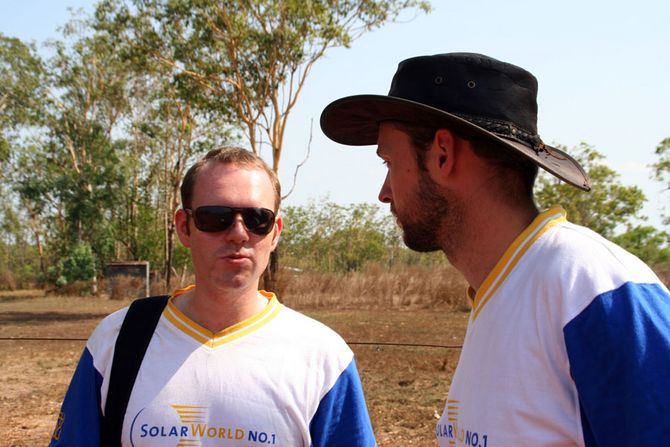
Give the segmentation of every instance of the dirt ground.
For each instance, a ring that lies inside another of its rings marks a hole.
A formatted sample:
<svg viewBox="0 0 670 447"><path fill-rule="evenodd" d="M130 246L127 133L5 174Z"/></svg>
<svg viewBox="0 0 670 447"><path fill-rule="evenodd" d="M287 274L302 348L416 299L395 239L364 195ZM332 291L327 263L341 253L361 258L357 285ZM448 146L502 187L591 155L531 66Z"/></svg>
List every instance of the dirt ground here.
<svg viewBox="0 0 670 447"><path fill-rule="evenodd" d="M460 351L455 349L358 344L369 342L460 345L469 314L440 309L396 310L385 309L358 310L312 309L302 311L334 328L348 341L355 352L379 446L435 446L434 426L442 410L450 382ZM85 341L5 340L10 337L63 338L86 339L101 318L129 302L95 298L46 297L28 293L0 294L0 444L7 446L32 446L48 444L65 391Z"/></svg>

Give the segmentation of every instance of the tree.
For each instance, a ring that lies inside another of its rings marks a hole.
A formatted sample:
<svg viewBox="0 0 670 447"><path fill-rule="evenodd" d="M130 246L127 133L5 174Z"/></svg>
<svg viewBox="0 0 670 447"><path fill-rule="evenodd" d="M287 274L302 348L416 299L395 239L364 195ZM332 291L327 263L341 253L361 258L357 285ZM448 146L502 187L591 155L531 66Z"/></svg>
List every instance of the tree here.
<svg viewBox="0 0 670 447"><path fill-rule="evenodd" d="M624 233L614 237L613 241L651 265L655 265L670 262L670 251L667 247L668 238L668 234L651 226L643 226L639 225L629 229Z"/></svg>
<svg viewBox="0 0 670 447"><path fill-rule="evenodd" d="M173 269L173 259L175 232L174 215L180 204L180 186L189 161L196 155L205 152L220 143L228 134L228 126L217 117L210 119L192 103L192 98L177 89L169 82L161 81L161 89L154 94L158 95L153 98L153 106L144 117L134 123L144 138L151 162L151 181L160 199L154 204L162 213L160 226L165 230L163 262L166 287L169 288Z"/></svg>
<svg viewBox="0 0 670 447"><path fill-rule="evenodd" d="M659 159L656 163L652 164L653 173L656 180L664 184L666 191L670 189L670 136L661 141L656 148L655 152ZM670 225L670 216L665 215L664 218L664 222L666 225Z"/></svg>
<svg viewBox="0 0 670 447"><path fill-rule="evenodd" d="M249 1L245 0L200 1L194 0L134 0L132 9L120 0L105 0L97 7L98 27L108 24L125 24L126 42L133 42L135 49L193 81L192 87L200 89L202 105L213 111L233 111L240 123L246 127L247 140L255 154L260 152L260 142L266 138L272 149L273 170L279 171L284 135L289 115L296 103L311 69L330 47L348 46L364 33L396 19L403 10L417 8L430 11L429 2L417 0L314 0L310 1L282 0Z"/></svg>
<svg viewBox="0 0 670 447"><path fill-rule="evenodd" d="M49 132L47 146L40 151L48 158L51 165L53 193L63 205L65 220L64 246L67 251L83 242L89 244L98 260L104 262L112 257L115 235L114 214L120 203L117 191L126 188L126 180L122 169L120 155L113 143L113 133L128 110L126 91L129 75L110 42L95 35L87 35L78 27L88 25L73 20L65 29L65 37L77 39L72 45L67 47L62 42L54 43L55 55L50 62L53 106L47 116Z"/></svg>
<svg viewBox="0 0 670 447"><path fill-rule="evenodd" d="M283 217L286 224L282 237L286 256L292 267L304 269L310 268L325 272L344 272L358 270L367 262L380 260L385 254L387 242L385 238L385 219L379 215L379 206L365 204L355 204L344 206L325 200L318 203L314 202L302 207L288 206L283 212Z"/></svg>
<svg viewBox="0 0 670 447"><path fill-rule="evenodd" d="M14 141L11 173L13 188L19 201L28 214L28 221L33 229L40 253L42 253L40 233L47 233L53 264L71 255L73 250L83 242L93 250L95 260L102 263L110 257L113 251L115 230L113 217L119 203L116 191L124 189L125 183L118 154L112 143L114 130L127 109L124 91L127 75L108 41L84 33L81 28L86 23L74 20L65 27L64 37L74 41L69 47L63 42L53 42L54 56L47 61L41 71L47 74L40 77L41 95L33 101L39 104L39 120L34 120L33 126L20 128L21 141Z"/></svg>
<svg viewBox="0 0 670 447"><path fill-rule="evenodd" d="M12 137L17 137L18 130L23 126L32 125L40 121L42 107L41 102L44 92L44 69L43 62L36 53L35 48L15 38L9 38L0 33L0 165L9 158Z"/></svg>
<svg viewBox="0 0 670 447"><path fill-rule="evenodd" d="M390 267L397 265L438 264L442 265L446 263L446 259L441 253L429 254L416 253L403 246L401 234L391 214L382 211L380 206L372 204L359 204L341 205L325 199L303 206L289 206L282 211L286 227L282 233L282 242L287 263L293 268L314 270L322 272L347 272L361 270L368 262Z"/></svg>
<svg viewBox="0 0 670 447"><path fill-rule="evenodd" d="M144 186L144 195L140 196L137 190L129 189L125 198L128 205L124 216L130 224L126 248L132 257L138 256L140 244L144 250L157 248L156 239L163 241L161 254L153 253L154 257L158 257L162 266L166 285L169 289L174 268L173 261L175 230L173 217L179 205L179 188L189 161L196 155L218 145L231 134L226 112L215 113L202 107L202 89L190 78L155 59L147 57L146 48L138 47L137 42L120 39L127 27L122 21L105 21L114 15L102 12L107 7L122 7L116 2L99 5L94 26L95 34L113 43L116 53L125 64L132 77L128 98L131 108L129 126L125 129L129 138L124 142L130 162L127 167L131 182ZM138 230L140 215L142 219L150 218L150 213L140 208L149 204L158 211L148 234ZM157 239L156 228L160 228L162 233Z"/></svg>
<svg viewBox="0 0 670 447"><path fill-rule="evenodd" d="M579 147L570 151L579 162L591 178L593 186L591 192L585 192L562 182L546 173L542 172L539 176L535 191L536 202L541 209L556 204L562 205L566 211L570 221L590 228L607 238L611 238L617 230L633 227L633 222L638 219L645 219L638 215L646 199L641 189L635 186L626 186L621 184L619 180L619 174L603 163L604 157L591 146L582 142Z"/></svg>
<svg viewBox="0 0 670 447"><path fill-rule="evenodd" d="M24 244L23 235L25 230L19 222L27 221L36 242L42 273L45 273L42 242L42 229L38 217L29 203L20 202L19 213L24 215L17 215L13 192L7 185L11 184L13 170L12 162L19 156L21 147L26 144L26 129L40 125L45 109L44 98L47 84L44 63L32 45L28 45L17 39L4 36L0 32L0 198L3 204L0 214L3 224L14 223L7 228L14 236L14 246L6 245L7 253L11 250L17 250L19 246ZM25 259L24 255L14 252L15 259L21 258ZM21 266L28 268L29 264L24 262Z"/></svg>
<svg viewBox="0 0 670 447"><path fill-rule="evenodd" d="M3 217L0 221L0 288L5 289L25 288L28 284L34 284L34 280L39 274L37 253L34 245L30 242L27 230L19 213L11 206L5 206Z"/></svg>
<svg viewBox="0 0 670 447"><path fill-rule="evenodd" d="M289 116L297 101L312 67L329 48L349 45L364 33L396 19L403 10L417 8L428 12L429 2L418 0L313 0L309 1L287 0L223 0L214 2L198 0L133 0L132 7L122 0L103 0L96 9L97 28L111 30L133 49L131 57L157 61L172 70L178 84L192 93L200 106L214 114L232 114L239 125L246 129L246 139L253 152L260 154L261 142L267 141L271 148L273 171L279 173L285 131ZM274 251L266 281L274 282L273 272L277 270L277 251Z"/></svg>
<svg viewBox="0 0 670 447"><path fill-rule="evenodd" d="M592 179L593 187L590 192L585 192L560 182L546 173L540 174L535 194L538 205L543 209L557 203L565 208L570 221L590 228L636 255L651 265L670 261L670 251L667 246L668 234L651 226L639 224L647 218L639 214L646 199L641 189L635 186L624 186L619 181L619 174L603 163L604 157L589 145L583 143L573 150L576 158Z"/></svg>
<svg viewBox="0 0 670 447"><path fill-rule="evenodd" d="M70 253L53 266L49 268L47 275L51 283L59 287L79 281L90 281L96 277L96 262L95 257L89 245L84 243L79 243L72 247Z"/></svg>

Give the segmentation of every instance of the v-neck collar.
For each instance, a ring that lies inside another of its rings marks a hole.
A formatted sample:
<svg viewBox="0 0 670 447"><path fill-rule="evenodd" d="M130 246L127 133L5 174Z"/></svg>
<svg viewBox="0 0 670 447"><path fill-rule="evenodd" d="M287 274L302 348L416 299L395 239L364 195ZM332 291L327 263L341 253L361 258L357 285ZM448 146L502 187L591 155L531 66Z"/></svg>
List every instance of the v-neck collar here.
<svg viewBox="0 0 670 447"><path fill-rule="evenodd" d="M471 288L468 289L468 295L474 300L471 316L472 321L474 321L488 302L531 246L538 239L548 230L558 223L566 221L566 214L563 208L559 206L554 206L538 215L533 221L513 242L508 248L476 292Z"/></svg>
<svg viewBox="0 0 670 447"><path fill-rule="evenodd" d="M278 315L283 306L277 299L274 294L262 290L258 292L268 299L268 303L262 311L251 317L222 330L216 333L210 331L197 323L181 312L173 302L174 298L193 289L196 286L190 286L183 289L176 290L168 302L163 314L172 325L192 338L209 347L214 348L238 339L257 330L268 323Z"/></svg>

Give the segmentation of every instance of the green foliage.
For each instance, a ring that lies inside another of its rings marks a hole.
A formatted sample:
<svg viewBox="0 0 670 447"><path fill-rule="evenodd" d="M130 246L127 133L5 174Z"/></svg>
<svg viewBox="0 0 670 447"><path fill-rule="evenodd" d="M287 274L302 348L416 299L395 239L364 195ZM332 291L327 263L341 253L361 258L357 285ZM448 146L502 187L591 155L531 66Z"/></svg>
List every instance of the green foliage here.
<svg viewBox="0 0 670 447"><path fill-rule="evenodd" d="M658 157L658 161L652 165L654 176L656 180L664 184L665 190L670 190L670 137L662 140L656 148L655 152ZM665 225L670 225L670 216L664 215L664 221Z"/></svg>
<svg viewBox="0 0 670 447"><path fill-rule="evenodd" d="M664 263L670 260L670 253L667 233L650 226L641 225L637 222L647 219L639 214L646 199L639 187L622 185L619 180L619 174L604 164L604 157L589 145L582 143L579 147L571 151L592 179L593 189L589 192L584 192L554 179L547 174L541 174L535 192L538 205L543 209L558 203L565 208L570 221L590 228L613 241L648 263L654 265ZM670 139L666 139L656 150L662 159L655 165L657 178L670 180L670 162L667 157L670 150Z"/></svg>
<svg viewBox="0 0 670 447"><path fill-rule="evenodd" d="M304 207L288 207L282 211L284 223L281 248L284 261L297 268L313 268L323 271L354 271L367 261L378 261L383 254L384 242L383 221L378 215L378 208L365 204L356 204L345 206L326 201L318 205L314 202Z"/></svg>
<svg viewBox="0 0 670 447"><path fill-rule="evenodd" d="M31 243L28 231L19 213L14 209L10 203L5 203L0 210L0 254L0 289L8 288L13 289L33 286L40 271L39 259L36 247Z"/></svg>
<svg viewBox="0 0 670 447"><path fill-rule="evenodd" d="M5 161L9 158L11 147L11 146L8 140L0 133L0 163Z"/></svg>
<svg viewBox="0 0 670 447"><path fill-rule="evenodd" d="M342 272L359 271L367 264L380 264L389 267L396 265L429 265L437 263L443 264L447 262L442 254L430 255L415 253L404 247L399 231L392 216L379 206L370 204L351 204L347 206L340 205L327 200L323 200L318 203L314 202L300 207L293 206L285 208L282 212L284 227L282 234L281 249L284 265L294 268L313 270L323 272Z"/></svg>
<svg viewBox="0 0 670 447"><path fill-rule="evenodd" d="M248 143L254 152L259 153L258 141L267 140L272 147L273 167L278 172L287 120L314 63L322 57L329 48L349 45L361 35L397 18L401 12L410 9L430 10L429 2L418 0L340 0L283 1L267 0L250 2L235 0L206 1L192 0L103 0L96 8L96 29L116 38L128 59L143 69L165 70L171 74L177 95L214 114L228 116L245 129Z"/></svg>
<svg viewBox="0 0 670 447"><path fill-rule="evenodd" d="M621 184L619 180L619 174L603 163L604 157L592 147L583 142L579 147L569 151L580 163L591 178L593 186L591 192L585 192L560 181L542 171L536 185L535 196L538 206L542 209L558 204L564 208L570 221L590 228L606 237L611 238L617 230L631 226L633 221L639 218L639 213L646 199L641 189L635 186L626 186Z"/></svg>
<svg viewBox="0 0 670 447"><path fill-rule="evenodd" d="M5 36L0 32L0 135L4 129L16 129L20 126L34 124L40 120L41 100L43 100L43 91L42 87L44 71L43 62L36 53L34 46L26 44L18 39Z"/></svg>
<svg viewBox="0 0 670 447"><path fill-rule="evenodd" d="M625 232L612 238L613 241L637 256L644 261L652 265L659 265L670 261L670 249L668 249L668 234L650 226L638 226L629 229Z"/></svg>
<svg viewBox="0 0 670 447"><path fill-rule="evenodd" d="M148 260L154 268L167 272L190 265L189 251L174 242L173 214L179 205L179 186L185 170L197 156L243 132L249 146L256 151L261 140L271 144L273 167L278 171L286 123L312 67L331 47L348 47L360 36L398 18L405 11L429 11L428 2L417 0L218 1L184 0L102 0L92 18L72 21L64 27L63 39L52 44L52 58L41 60L33 46L0 34L0 190L0 199L8 206L0 212L0 270L19 283L44 271L52 283L63 285L90 278L110 260ZM329 272L350 272L371 264L381 266L447 264L442 253L420 254L407 249L391 215L376 205L363 204L343 206L328 202L285 208L281 257L287 266ZM582 193L543 176L538 183L538 202L542 206L559 203L567 209L570 219L610 236L627 227L619 242L647 259L665 260L663 233L632 225L644 199L640 189L619 185L616 173L602 164L602 156L584 144L580 156L595 183L593 193ZM670 138L657 147L656 176L670 185Z"/></svg>
<svg viewBox="0 0 670 447"><path fill-rule="evenodd" d="M79 243L73 247L69 254L47 270L47 281L59 288L76 281L88 281L94 278L96 274L96 259L90 246L85 243Z"/></svg>
<svg viewBox="0 0 670 447"><path fill-rule="evenodd" d="M666 184L666 188L670 189L670 137L661 141L654 151L659 158L657 162L652 165L656 179Z"/></svg>
<svg viewBox="0 0 670 447"><path fill-rule="evenodd" d="M259 141L269 141L273 148L273 166L278 170L285 125L312 64L331 46L348 46L358 36L396 18L401 11L414 8L428 10L427 2L416 0L311 1L209 2L194 0L104 0L97 3L94 17L73 19L63 27L63 39L51 43L53 57L43 62L30 45L0 35L0 165L11 179L11 188L1 193L22 206L21 218L29 223L33 238L39 242L40 270L51 266L49 278L54 282L72 282L66 263L81 243L87 244L100 269L108 260L144 259L167 274L190 263L187 251L176 244L172 217L179 205L179 186L185 170L197 155L231 139L231 125L244 129L250 146L255 150ZM333 240L340 254L328 260L339 269L359 269L361 260L381 258L384 242L378 234L365 228L334 229Z"/></svg>

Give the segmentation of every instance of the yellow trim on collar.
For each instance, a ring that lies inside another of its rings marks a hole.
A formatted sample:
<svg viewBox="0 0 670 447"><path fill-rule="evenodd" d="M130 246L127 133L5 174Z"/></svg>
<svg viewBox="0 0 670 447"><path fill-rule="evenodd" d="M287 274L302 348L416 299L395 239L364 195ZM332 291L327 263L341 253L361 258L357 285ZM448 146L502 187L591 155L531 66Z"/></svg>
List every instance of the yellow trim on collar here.
<svg viewBox="0 0 670 447"><path fill-rule="evenodd" d="M488 275L475 295L472 312L472 320L475 320L483 308L495 293L533 243L548 230L558 223L566 221L566 214L563 208L559 206L554 206L537 216L533 221L513 242L507 249L492 271Z"/></svg>
<svg viewBox="0 0 670 447"><path fill-rule="evenodd" d="M189 287L175 291L164 312L164 316L177 328L199 342L211 348L214 348L237 339L254 331L265 325L277 316L283 306L279 302L274 294L263 290L258 292L268 299L268 305L259 313L249 318L216 333L210 331L192 320L178 309L173 303L174 297L182 294L189 290L193 290L194 286Z"/></svg>

